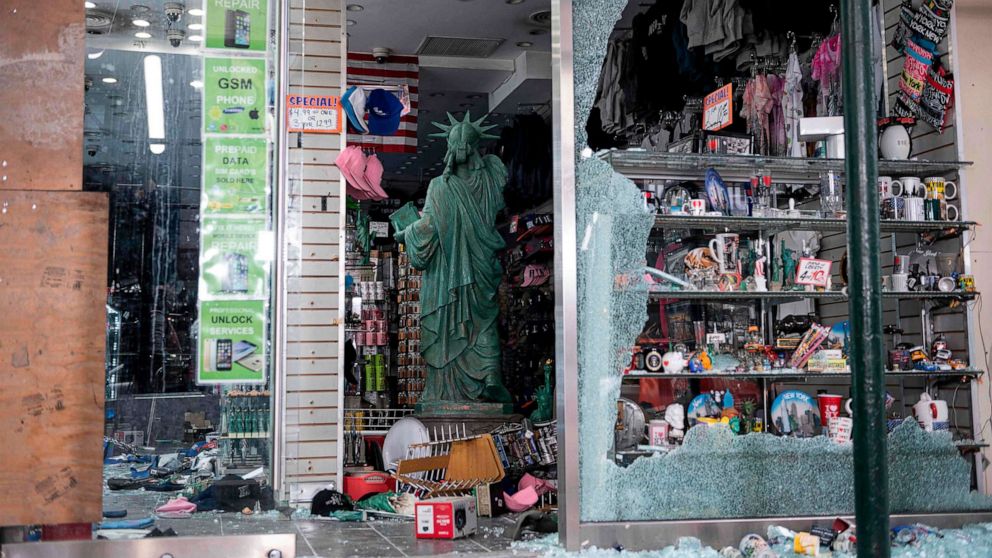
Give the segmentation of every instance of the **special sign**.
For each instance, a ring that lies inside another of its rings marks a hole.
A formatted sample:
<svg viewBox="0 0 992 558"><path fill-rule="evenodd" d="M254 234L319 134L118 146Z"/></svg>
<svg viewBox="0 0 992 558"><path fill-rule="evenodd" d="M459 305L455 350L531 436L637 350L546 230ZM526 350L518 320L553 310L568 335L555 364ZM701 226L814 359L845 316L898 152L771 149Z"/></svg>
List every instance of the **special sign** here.
<svg viewBox="0 0 992 558"><path fill-rule="evenodd" d="M830 282L832 261L809 258L801 258L798 264L795 281L799 285L809 285L821 287L827 287Z"/></svg>
<svg viewBox="0 0 992 558"><path fill-rule="evenodd" d="M332 134L341 132L342 122L342 114L339 97L335 96L300 95L288 95L286 104L287 108L287 132L303 132Z"/></svg>
<svg viewBox="0 0 992 558"><path fill-rule="evenodd" d="M705 96L703 104L703 130L716 131L724 128L733 123L732 90L732 84L728 84Z"/></svg>

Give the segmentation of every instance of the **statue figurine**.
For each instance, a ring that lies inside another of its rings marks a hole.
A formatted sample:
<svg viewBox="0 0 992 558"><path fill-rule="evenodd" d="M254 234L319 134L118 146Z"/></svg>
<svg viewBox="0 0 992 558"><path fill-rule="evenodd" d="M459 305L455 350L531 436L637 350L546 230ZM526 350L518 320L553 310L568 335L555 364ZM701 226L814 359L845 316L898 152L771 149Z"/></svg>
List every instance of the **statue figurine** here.
<svg viewBox="0 0 992 558"><path fill-rule="evenodd" d="M538 408L531 413L530 418L532 422L537 423L550 421L553 417L553 411L552 411L554 392L552 384L551 376L553 368L551 359L547 359L544 364L543 369L545 381L544 384L536 389L534 398Z"/></svg>
<svg viewBox="0 0 992 558"><path fill-rule="evenodd" d="M784 247L786 242L782 241L782 269L784 285L784 289L790 289L794 287L796 266L795 251Z"/></svg>
<svg viewBox="0 0 992 558"><path fill-rule="evenodd" d="M461 122L449 113L449 124L433 123L443 131L431 135L448 140L444 172L430 182L421 217L394 234L396 240L404 244L412 266L423 271L421 291L421 350L428 372L420 403L511 402L511 396L501 382L497 290L503 274L496 253L506 245L494 225L496 215L504 206L503 189L507 180L507 169L496 155L482 156L477 149L481 140L497 138L485 132L496 126L482 126L483 118L473 122L468 113Z"/></svg>
<svg viewBox="0 0 992 558"><path fill-rule="evenodd" d="M357 214L355 228L355 236L358 247L362 255L359 265L368 265L370 261L371 247L372 242L371 233L369 228L370 222L368 214L359 209Z"/></svg>

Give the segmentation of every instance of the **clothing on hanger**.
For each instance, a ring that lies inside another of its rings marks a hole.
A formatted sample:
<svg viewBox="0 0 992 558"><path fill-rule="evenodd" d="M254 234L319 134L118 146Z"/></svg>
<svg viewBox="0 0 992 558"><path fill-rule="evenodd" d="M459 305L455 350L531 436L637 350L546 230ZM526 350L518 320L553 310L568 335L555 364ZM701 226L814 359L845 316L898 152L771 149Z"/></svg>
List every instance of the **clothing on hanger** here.
<svg viewBox="0 0 992 558"><path fill-rule="evenodd" d="M781 100L785 137L785 155L791 157L801 157L805 155L802 143L799 139L799 119L804 117L802 80L803 76L797 53L791 52L788 60Z"/></svg>

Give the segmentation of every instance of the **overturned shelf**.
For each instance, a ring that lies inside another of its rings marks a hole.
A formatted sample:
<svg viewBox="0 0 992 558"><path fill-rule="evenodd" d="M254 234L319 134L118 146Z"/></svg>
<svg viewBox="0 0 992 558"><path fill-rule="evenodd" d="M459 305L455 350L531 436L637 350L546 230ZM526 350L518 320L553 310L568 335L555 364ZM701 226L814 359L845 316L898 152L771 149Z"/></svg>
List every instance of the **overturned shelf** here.
<svg viewBox="0 0 992 558"><path fill-rule="evenodd" d="M708 168L715 168L726 181L747 181L754 174L770 174L775 183L819 183L821 174L827 172L844 172L844 159L775 157L747 155L667 153L635 150L614 150L598 155L604 160L610 163L616 171L631 178L656 179L701 179ZM973 163L959 161L892 160L882 159L877 162L879 175L912 176L947 175Z"/></svg>
<svg viewBox="0 0 992 558"><path fill-rule="evenodd" d="M843 232L847 230L847 219L804 217L747 217L668 215L658 215L655 219L655 227L661 229L702 229L720 232L731 231L765 231L772 235L775 231L796 230L832 232ZM974 228L977 224L972 221L907 221L882 219L880 223L880 232L905 232L909 233L950 230L957 231Z"/></svg>
<svg viewBox="0 0 992 558"><path fill-rule="evenodd" d="M715 372L666 374L635 371L623 375L623 379L664 379L668 380L685 379L771 379L776 380L803 379L849 378L853 375L849 372L835 373L809 372L793 369L783 369L770 372L723 373ZM968 369L964 370L940 371L933 372L914 370L886 370L886 375L891 377L966 378L976 378L984 374L983 370Z"/></svg>

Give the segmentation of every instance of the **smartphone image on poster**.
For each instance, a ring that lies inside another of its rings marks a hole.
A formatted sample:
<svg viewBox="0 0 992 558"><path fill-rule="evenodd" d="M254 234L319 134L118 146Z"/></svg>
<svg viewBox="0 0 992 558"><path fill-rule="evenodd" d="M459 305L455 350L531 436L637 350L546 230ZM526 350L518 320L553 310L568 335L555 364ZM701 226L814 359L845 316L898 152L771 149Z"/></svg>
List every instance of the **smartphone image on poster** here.
<svg viewBox="0 0 992 558"><path fill-rule="evenodd" d="M215 365L215 370L220 371L229 371L232 369L233 361L233 341L230 339L218 339L215 341L216 347L214 354L216 360Z"/></svg>
<svg viewBox="0 0 992 558"><path fill-rule="evenodd" d="M221 278L221 291L228 293L247 293L249 289L248 282L248 256L238 253L225 253L223 257L226 263L226 276Z"/></svg>
<svg viewBox="0 0 992 558"><path fill-rule="evenodd" d="M230 48L250 48L250 13L240 10L226 10L224 46Z"/></svg>

